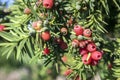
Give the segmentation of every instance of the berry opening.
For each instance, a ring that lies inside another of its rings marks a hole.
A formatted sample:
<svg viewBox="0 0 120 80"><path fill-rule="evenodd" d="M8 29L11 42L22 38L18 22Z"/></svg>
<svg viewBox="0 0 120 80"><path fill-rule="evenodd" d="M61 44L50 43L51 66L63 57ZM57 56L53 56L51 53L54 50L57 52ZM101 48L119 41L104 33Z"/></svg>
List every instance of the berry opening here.
<svg viewBox="0 0 120 80"><path fill-rule="evenodd" d="M93 50L95 47L96 46L92 46Z"/></svg>
<svg viewBox="0 0 120 80"><path fill-rule="evenodd" d="M75 28L79 28L79 26L75 26Z"/></svg>
<svg viewBox="0 0 120 80"><path fill-rule="evenodd" d="M87 60L84 60L84 62L87 62Z"/></svg>
<svg viewBox="0 0 120 80"><path fill-rule="evenodd" d="M49 7L49 4L45 4L46 7Z"/></svg>
<svg viewBox="0 0 120 80"><path fill-rule="evenodd" d="M61 33L64 35L66 35L68 33L64 31L64 32Z"/></svg>
<svg viewBox="0 0 120 80"><path fill-rule="evenodd" d="M90 34L90 30L85 33Z"/></svg>
<svg viewBox="0 0 120 80"><path fill-rule="evenodd" d="M100 59L101 59L101 55L98 55L97 58Z"/></svg>

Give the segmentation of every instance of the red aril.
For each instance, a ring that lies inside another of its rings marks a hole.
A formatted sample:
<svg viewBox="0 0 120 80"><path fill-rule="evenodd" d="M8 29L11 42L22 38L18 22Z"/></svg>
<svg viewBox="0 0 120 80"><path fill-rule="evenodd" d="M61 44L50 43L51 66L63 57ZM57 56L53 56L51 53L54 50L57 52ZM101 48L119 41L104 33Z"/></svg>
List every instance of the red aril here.
<svg viewBox="0 0 120 80"><path fill-rule="evenodd" d="M108 69L111 69L112 68L112 64L110 62L108 65Z"/></svg>
<svg viewBox="0 0 120 80"><path fill-rule="evenodd" d="M65 56L64 55L61 59L64 63L67 62L67 57Z"/></svg>
<svg viewBox="0 0 120 80"><path fill-rule="evenodd" d="M32 27L36 30L40 30L41 24L42 26L42 21L36 21L32 23Z"/></svg>
<svg viewBox="0 0 120 80"><path fill-rule="evenodd" d="M74 31L78 37L78 35L81 35L83 34L83 28L81 26L77 25L74 26Z"/></svg>
<svg viewBox="0 0 120 80"><path fill-rule="evenodd" d="M79 52L82 56L86 54L88 54L88 50L85 48L79 48Z"/></svg>
<svg viewBox="0 0 120 80"><path fill-rule="evenodd" d="M51 9L53 6L53 0L43 0L43 6L48 9Z"/></svg>
<svg viewBox="0 0 120 80"><path fill-rule="evenodd" d="M92 31L90 29L86 29L83 31L83 35L86 37L90 37L92 35Z"/></svg>
<svg viewBox="0 0 120 80"><path fill-rule="evenodd" d="M63 50L67 49L68 48L67 43L63 42L60 44L60 48Z"/></svg>
<svg viewBox="0 0 120 80"><path fill-rule="evenodd" d="M79 46L80 48L84 48L86 45L85 41L79 41Z"/></svg>
<svg viewBox="0 0 120 80"><path fill-rule="evenodd" d="M90 52L96 51L97 48L95 44L93 43L89 43L87 46L87 50Z"/></svg>
<svg viewBox="0 0 120 80"><path fill-rule="evenodd" d="M44 55L48 55L50 53L50 49L46 47L45 49L44 47L43 53Z"/></svg>
<svg viewBox="0 0 120 80"><path fill-rule="evenodd" d="M98 51L95 51L91 53L91 56L93 60L100 60L102 57L102 53Z"/></svg>
<svg viewBox="0 0 120 80"><path fill-rule="evenodd" d="M6 26L0 25L0 32L3 31L4 31L5 27Z"/></svg>
<svg viewBox="0 0 120 80"><path fill-rule="evenodd" d="M50 40L51 36L49 31L45 31L41 33L41 38L46 41Z"/></svg>
<svg viewBox="0 0 120 80"><path fill-rule="evenodd" d="M74 47L78 47L79 45L79 41L76 39L75 38L72 42L72 46Z"/></svg>
<svg viewBox="0 0 120 80"><path fill-rule="evenodd" d="M68 33L68 29L64 27L63 26L60 30L61 34L63 35L67 35Z"/></svg>
<svg viewBox="0 0 120 80"><path fill-rule="evenodd" d="M24 13L28 15L29 13L30 15L31 11L29 8L25 8L24 11Z"/></svg>
<svg viewBox="0 0 120 80"><path fill-rule="evenodd" d="M74 79L77 80L81 80L79 75Z"/></svg>
<svg viewBox="0 0 120 80"><path fill-rule="evenodd" d="M64 74L66 76L70 75L73 71L72 69L69 69L65 71Z"/></svg>
<svg viewBox="0 0 120 80"><path fill-rule="evenodd" d="M87 65L89 65L91 62L92 61L91 56L90 54L86 54L82 56L82 62Z"/></svg>

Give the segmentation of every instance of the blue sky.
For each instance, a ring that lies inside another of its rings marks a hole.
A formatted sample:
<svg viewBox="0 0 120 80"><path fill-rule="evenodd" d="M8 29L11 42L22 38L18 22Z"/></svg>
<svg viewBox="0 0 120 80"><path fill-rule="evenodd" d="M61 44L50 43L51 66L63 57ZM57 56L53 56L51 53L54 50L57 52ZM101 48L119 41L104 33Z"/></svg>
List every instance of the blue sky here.
<svg viewBox="0 0 120 80"><path fill-rule="evenodd" d="M7 2L7 7L8 7L15 1L13 0L0 0L0 2L4 3Z"/></svg>

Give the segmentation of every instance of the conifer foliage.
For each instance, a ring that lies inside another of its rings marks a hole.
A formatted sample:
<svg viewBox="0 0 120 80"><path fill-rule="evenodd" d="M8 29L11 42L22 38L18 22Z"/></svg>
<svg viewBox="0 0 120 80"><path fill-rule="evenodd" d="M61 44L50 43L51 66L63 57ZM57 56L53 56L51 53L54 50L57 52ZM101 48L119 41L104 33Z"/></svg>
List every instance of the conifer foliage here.
<svg viewBox="0 0 120 80"><path fill-rule="evenodd" d="M116 71L116 67L111 68L110 66L119 65L119 68L120 67L119 63L116 63L120 56L120 37L118 36L111 36L111 30L108 30L115 26L114 30L115 29L118 28L119 30L120 26L120 19L120 14L119 16L120 8L120 2L116 0L16 0L15 4L10 8L11 12L11 13L8 17L10 21L9 23L2 23L0 26L0 37L4 39L0 44L0 52L8 58L12 55L13 56L18 60L29 63L36 63L40 62L44 64L46 67L49 63L53 63L56 67L57 71L60 66L57 65L63 65L68 69L66 73L65 71L65 76L70 76L67 78L72 78L75 80L90 80L94 75L98 73L102 80L104 79L107 80L107 79L112 80L116 78L120 75L120 72ZM64 61L63 57L66 56L70 56L71 61L69 62ZM112 9L114 8L117 13L118 11L118 15L113 15ZM111 23L109 22L113 20L113 17L116 21L112 23L115 24L111 27ZM110 72L115 75L114 76L108 77ZM112 34L115 35L115 30Z"/></svg>

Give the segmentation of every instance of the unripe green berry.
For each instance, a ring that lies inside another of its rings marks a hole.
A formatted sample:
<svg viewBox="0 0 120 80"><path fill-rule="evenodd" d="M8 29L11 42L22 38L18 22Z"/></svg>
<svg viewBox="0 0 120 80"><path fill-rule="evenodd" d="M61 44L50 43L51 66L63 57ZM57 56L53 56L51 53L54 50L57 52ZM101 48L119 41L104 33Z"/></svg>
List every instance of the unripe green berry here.
<svg viewBox="0 0 120 80"><path fill-rule="evenodd" d="M100 45L100 43L98 42L96 43L95 43L98 48Z"/></svg>
<svg viewBox="0 0 120 80"><path fill-rule="evenodd" d="M76 37L78 36L71 34L73 35L70 35L71 40L78 38Z"/></svg>
<svg viewBox="0 0 120 80"><path fill-rule="evenodd" d="M79 40L83 40L85 38L81 35L80 35L76 38Z"/></svg>

